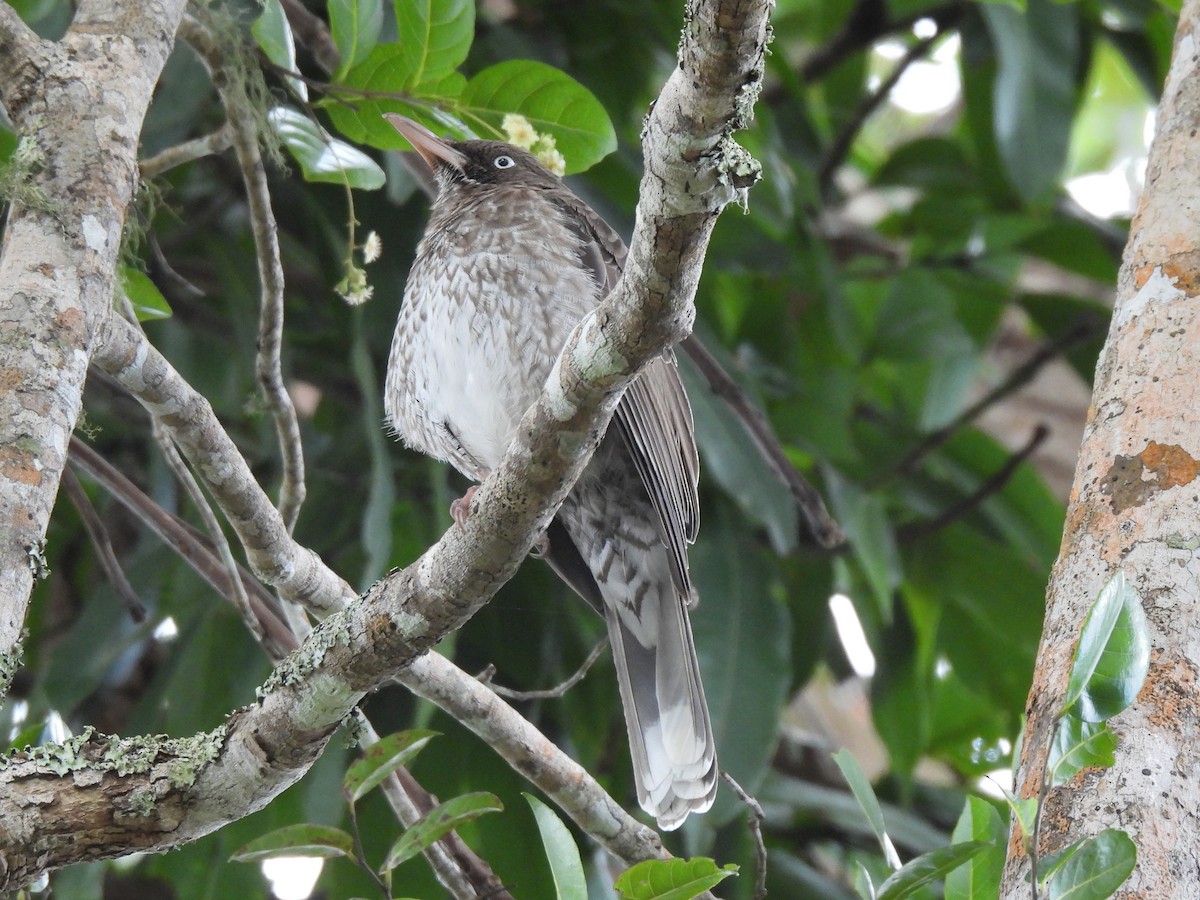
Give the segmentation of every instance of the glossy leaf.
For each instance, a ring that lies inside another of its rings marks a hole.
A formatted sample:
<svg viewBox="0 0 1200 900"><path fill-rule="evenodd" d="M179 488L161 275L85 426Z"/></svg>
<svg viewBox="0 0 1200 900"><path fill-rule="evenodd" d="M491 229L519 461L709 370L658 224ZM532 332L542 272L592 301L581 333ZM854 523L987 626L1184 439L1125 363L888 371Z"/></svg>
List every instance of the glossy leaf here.
<svg viewBox="0 0 1200 900"><path fill-rule="evenodd" d="M993 845L979 841L966 841L941 848L922 855L910 861L884 881L877 889L877 900L899 900L911 896L921 888L944 878L948 873L965 864Z"/></svg>
<svg viewBox="0 0 1200 900"><path fill-rule="evenodd" d="M392 734L382 738L366 750L361 758L348 769L344 777L342 787L343 793L350 802L356 802L399 768L411 762L433 737L437 736L437 732L421 729L413 729Z"/></svg>
<svg viewBox="0 0 1200 900"><path fill-rule="evenodd" d="M280 0L264 0L261 14L251 27L251 33L269 60L287 71L297 71L295 44L293 34ZM288 82L301 100L308 100L307 86L301 79L288 77Z"/></svg>
<svg viewBox="0 0 1200 900"><path fill-rule="evenodd" d="M1058 181L1065 164L1078 88L1077 77L1079 56L1078 7L1047 0L1030 0L1025 15L1005 6L984 3L979 7L994 41L1000 65L994 84L995 136L1009 178L1028 202L1045 200Z"/></svg>
<svg viewBox="0 0 1200 900"><path fill-rule="evenodd" d="M382 0L330 0L327 7L330 30L340 58L339 73L346 71L364 60L377 45L383 22L383 11Z"/></svg>
<svg viewBox="0 0 1200 900"><path fill-rule="evenodd" d="M440 803L410 826L392 846L380 871L390 870L415 856L449 832L485 814L503 810L503 805L495 795L487 792L474 792Z"/></svg>
<svg viewBox="0 0 1200 900"><path fill-rule="evenodd" d="M1084 721L1068 713L1060 718L1050 750L1048 765L1051 786L1055 787L1067 783L1082 770L1095 767L1106 768L1113 765L1117 739L1106 723Z"/></svg>
<svg viewBox="0 0 1200 900"><path fill-rule="evenodd" d="M545 803L525 792L525 797L533 811L554 879L557 900L588 900L586 878L578 847L570 831L557 815Z"/></svg>
<svg viewBox="0 0 1200 900"><path fill-rule="evenodd" d="M372 190L382 187L386 179L382 169L366 154L354 147L331 137L312 120L299 111L286 107L276 107L267 114L269 121L293 157L299 163L305 179L309 181L345 184L357 189Z"/></svg>
<svg viewBox="0 0 1200 900"><path fill-rule="evenodd" d="M457 113L481 134L490 129L490 136L501 136L500 126L505 115L511 113L522 114L539 133L552 135L565 160L567 174L586 170L616 149L616 135L607 113L590 91L566 74L543 63L525 60L502 62L483 70L469 81L458 100Z"/></svg>
<svg viewBox="0 0 1200 900"><path fill-rule="evenodd" d="M777 737L777 724L788 697L791 646L787 612L773 595L776 585L764 577L770 556L735 531L733 516L725 509L711 509L691 557L693 577L701 592L701 602L691 615L693 632L722 768L753 793L768 769ZM707 819L720 823L744 812L744 807L731 795L722 791Z"/></svg>
<svg viewBox="0 0 1200 900"><path fill-rule="evenodd" d="M1136 865L1137 847L1125 832L1113 829L1107 829L1099 834L1082 842L1072 854L1056 868L1047 885L1048 900L1106 900L1124 883Z"/></svg>
<svg viewBox="0 0 1200 900"><path fill-rule="evenodd" d="M952 834L952 841L957 844L969 841L983 842L988 846L945 876L945 900L994 900L999 894L1006 849L1006 826L993 804L979 797L970 796L965 801L963 810Z"/></svg>
<svg viewBox="0 0 1200 900"><path fill-rule="evenodd" d="M1100 591L1085 619L1070 676L1064 708L1088 722L1101 722L1116 715L1135 701L1149 668L1149 639L1147 622L1138 592L1128 582L1123 572L1117 572Z"/></svg>
<svg viewBox="0 0 1200 900"><path fill-rule="evenodd" d="M420 96L410 95L406 89L412 62L403 48L395 44L384 44L376 47L363 62L346 73L341 83L352 91L363 91L363 97L353 97L354 103L327 102L323 104L331 120L341 133L355 143L364 143L383 150L407 150L411 147L382 116L387 112L396 112L419 121L438 134L455 139L465 139L477 136L454 112L458 96L467 80L458 73L448 74L436 83L424 85Z"/></svg>
<svg viewBox="0 0 1200 900"><path fill-rule="evenodd" d="M839 768L879 842L889 865L894 869L900 870L901 864L898 855L885 827L882 810L870 782L854 757L848 750L842 749L833 754L833 759Z"/></svg>
<svg viewBox="0 0 1200 900"><path fill-rule="evenodd" d="M352 835L340 829L328 826L308 824L299 824L277 829L243 846L232 855L231 860L241 862L254 862L277 857L308 857L327 858L343 856L353 858L355 854Z"/></svg>
<svg viewBox="0 0 1200 900"><path fill-rule="evenodd" d="M706 858L681 859L675 858L666 860L647 860L630 867L618 877L614 885L621 900L689 900L707 891L731 875L737 874L738 867L731 864L720 868L713 860Z"/></svg>
<svg viewBox="0 0 1200 900"><path fill-rule="evenodd" d="M406 72L405 88L416 91L421 86L438 80L455 70L466 58L474 37L475 23L475 3L471 0L396 0L394 5L400 46Z"/></svg>
<svg viewBox="0 0 1200 900"><path fill-rule="evenodd" d="M139 321L152 321L170 317L172 313L168 302L151 279L143 272L131 266L122 266L119 271L121 289L130 302Z"/></svg>

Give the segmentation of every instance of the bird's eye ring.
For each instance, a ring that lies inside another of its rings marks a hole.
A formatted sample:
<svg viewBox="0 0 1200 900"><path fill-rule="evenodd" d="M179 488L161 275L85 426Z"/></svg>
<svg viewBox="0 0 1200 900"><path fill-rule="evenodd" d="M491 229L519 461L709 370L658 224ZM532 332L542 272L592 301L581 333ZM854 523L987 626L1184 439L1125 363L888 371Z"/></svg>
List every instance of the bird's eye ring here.
<svg viewBox="0 0 1200 900"><path fill-rule="evenodd" d="M501 169L507 169L513 167L515 163L512 157L507 155L500 155L494 159L493 163L496 168Z"/></svg>

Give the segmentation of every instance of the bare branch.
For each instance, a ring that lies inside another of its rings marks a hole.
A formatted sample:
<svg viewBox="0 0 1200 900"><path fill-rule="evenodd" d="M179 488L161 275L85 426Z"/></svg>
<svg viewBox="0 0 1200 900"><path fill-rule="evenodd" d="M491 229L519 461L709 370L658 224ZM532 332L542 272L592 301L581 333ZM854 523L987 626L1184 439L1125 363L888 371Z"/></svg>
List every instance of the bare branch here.
<svg viewBox="0 0 1200 900"><path fill-rule="evenodd" d="M283 382L281 357L284 311L284 279L276 222L271 205L268 183L259 145L258 122L242 80L227 70L227 57L212 33L191 16L185 16L180 32L199 55L211 74L225 107L234 148L245 184L260 280L260 316L256 370L262 396L274 420L281 453L282 473L278 506L287 532L292 532L306 493L303 451L295 408Z"/></svg>
<svg viewBox="0 0 1200 900"><path fill-rule="evenodd" d="M509 700L526 701L560 698L583 679L592 666L599 658L608 645L608 641L606 637L597 642L578 669L568 678L552 688L539 690L519 691L495 684L492 680L495 673L495 667L490 665L476 677L479 682L486 685L498 695Z"/></svg>
<svg viewBox="0 0 1200 900"><path fill-rule="evenodd" d="M232 146L233 137L231 127L227 124L208 134L169 148L140 163L141 177L146 180L154 178L176 167L207 156L218 154Z"/></svg>

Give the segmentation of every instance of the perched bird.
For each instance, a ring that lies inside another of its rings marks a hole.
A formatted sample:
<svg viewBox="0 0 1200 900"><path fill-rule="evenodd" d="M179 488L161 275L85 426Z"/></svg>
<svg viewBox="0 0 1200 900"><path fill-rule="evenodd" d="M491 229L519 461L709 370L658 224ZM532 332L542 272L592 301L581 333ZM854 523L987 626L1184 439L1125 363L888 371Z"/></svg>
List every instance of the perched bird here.
<svg viewBox="0 0 1200 900"><path fill-rule="evenodd" d="M617 283L627 252L620 236L527 151L498 141L446 141L412 120L394 114L386 116L431 168L439 190L408 279L386 369L385 404L388 420L407 445L449 463L477 482L499 464L522 416L539 393L570 331ZM622 397L608 433L547 531L544 557L569 586L605 617L619 680L640 804L665 829L676 829L690 813L708 810L717 792L715 745L687 612L697 599L689 577L687 549L698 529L697 460L690 406L671 354L654 360Z"/></svg>

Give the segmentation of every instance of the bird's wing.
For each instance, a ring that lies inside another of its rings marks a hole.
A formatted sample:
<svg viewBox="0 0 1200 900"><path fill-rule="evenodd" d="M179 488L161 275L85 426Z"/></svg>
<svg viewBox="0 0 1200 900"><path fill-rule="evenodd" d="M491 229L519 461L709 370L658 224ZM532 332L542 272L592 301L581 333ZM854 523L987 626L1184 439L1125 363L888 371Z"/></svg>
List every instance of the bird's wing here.
<svg viewBox="0 0 1200 900"><path fill-rule="evenodd" d="M612 426L624 441L662 523L663 535L670 549L681 596L690 601L692 596L685 548L695 539L699 527L698 474L699 468L691 409L679 375L673 352L651 362L639 377L628 389L616 411ZM565 191L562 199L567 225L580 238L579 260L592 274L599 287L598 297L603 298L616 286L628 252L620 236L583 201Z"/></svg>

